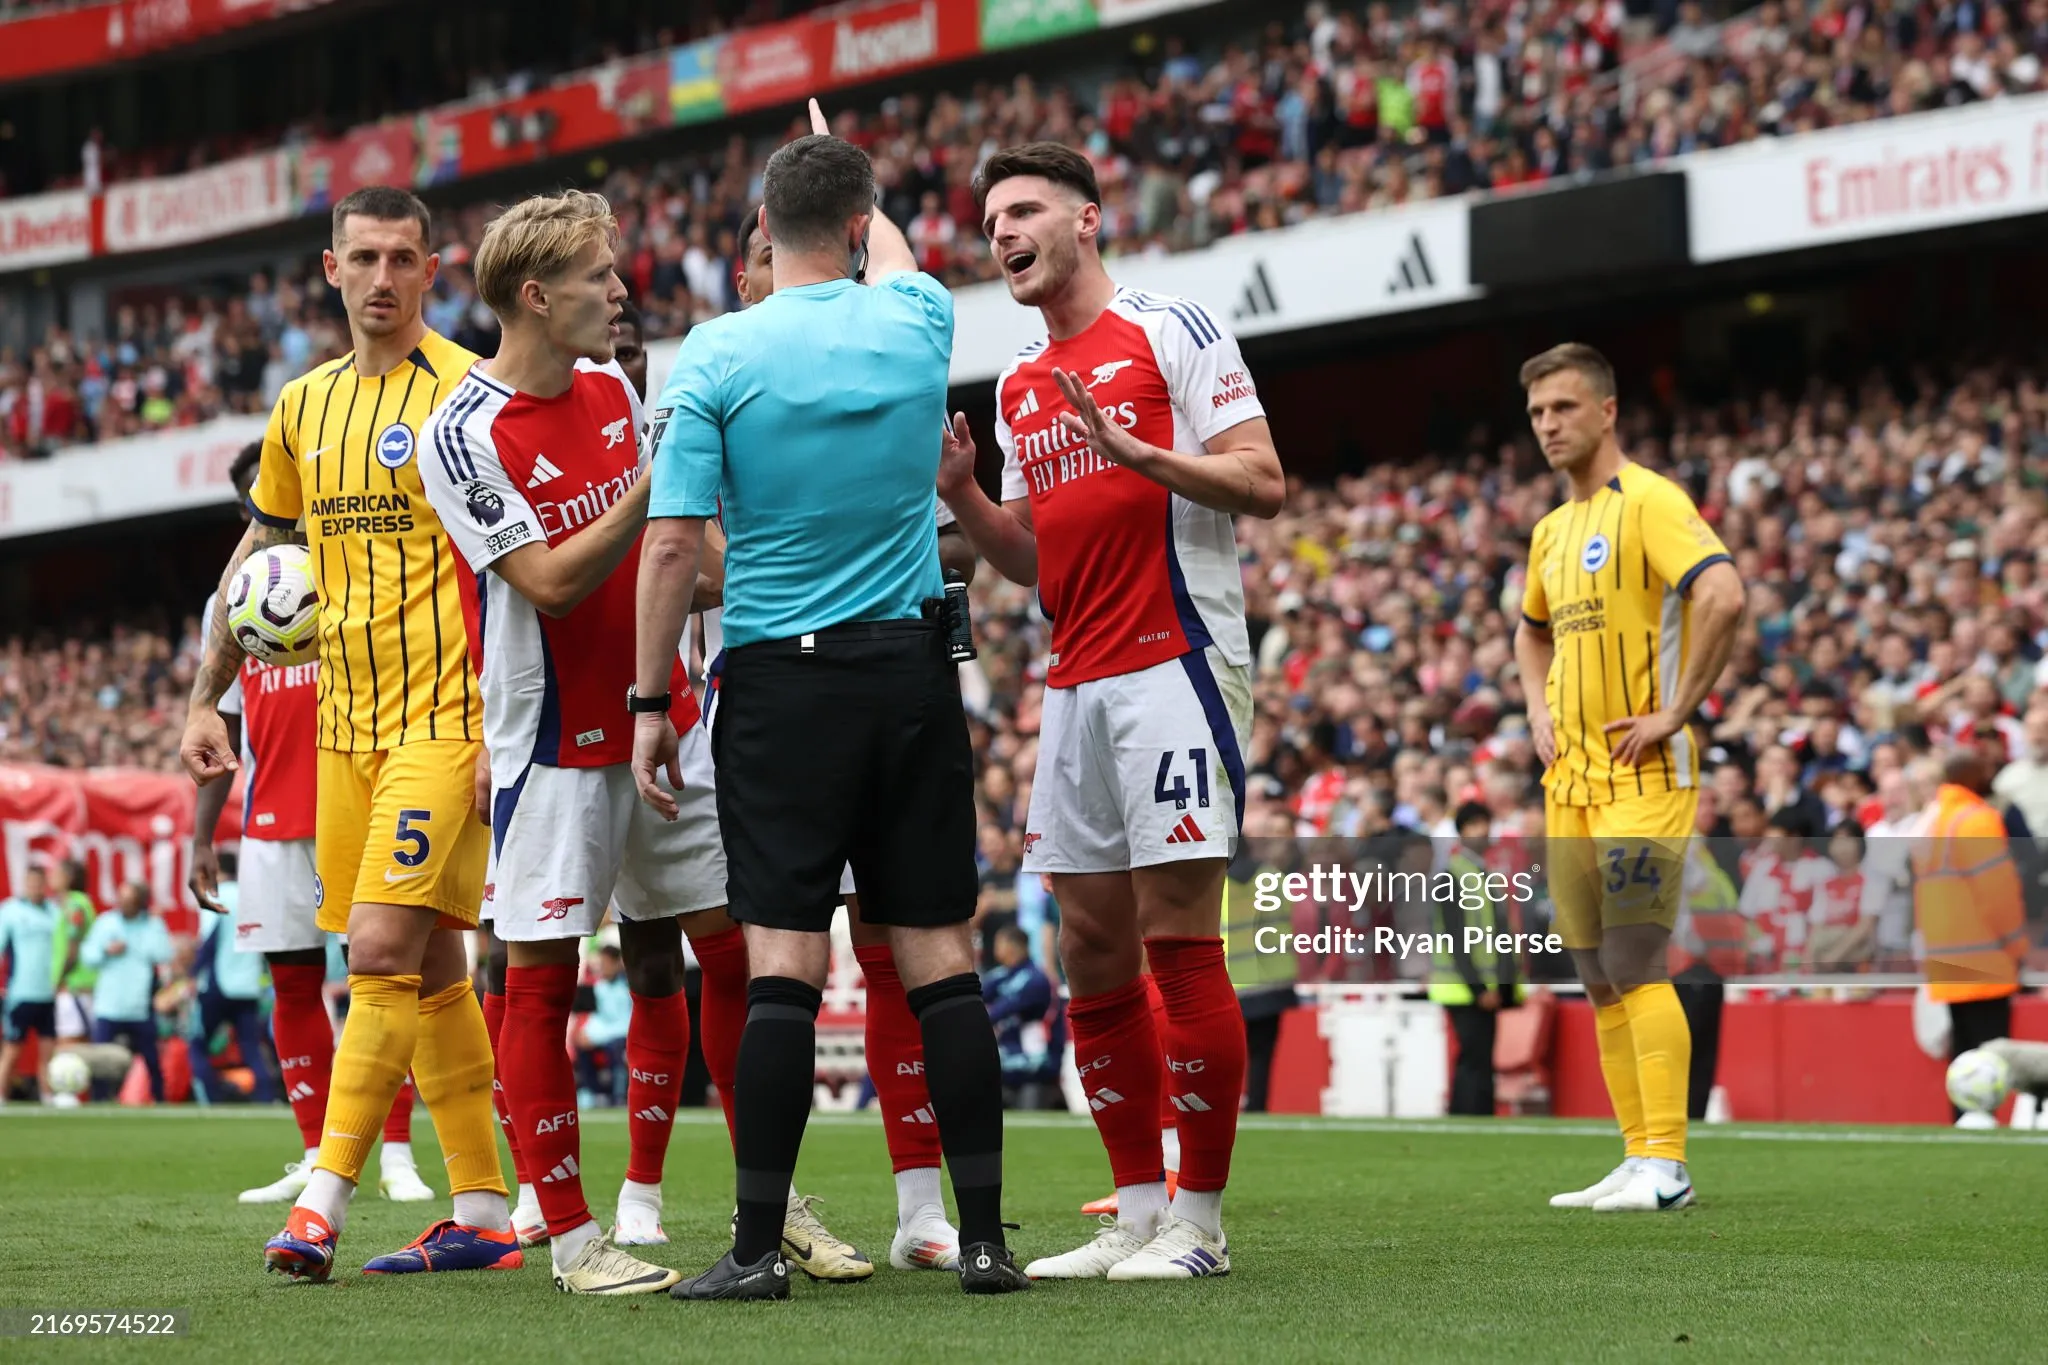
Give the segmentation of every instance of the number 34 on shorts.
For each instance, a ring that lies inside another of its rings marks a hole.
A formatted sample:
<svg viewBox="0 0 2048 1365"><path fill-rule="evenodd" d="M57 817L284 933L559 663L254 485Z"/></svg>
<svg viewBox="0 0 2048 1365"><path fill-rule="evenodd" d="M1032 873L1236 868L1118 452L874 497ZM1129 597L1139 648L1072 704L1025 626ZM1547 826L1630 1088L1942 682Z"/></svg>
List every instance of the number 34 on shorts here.
<svg viewBox="0 0 2048 1365"><path fill-rule="evenodd" d="M352 903L412 905L435 909L450 926L474 926L482 897L490 834L474 813L474 770L483 746L467 741L427 741L365 753L318 752L315 865L322 893L317 919L321 929L345 933Z"/></svg>

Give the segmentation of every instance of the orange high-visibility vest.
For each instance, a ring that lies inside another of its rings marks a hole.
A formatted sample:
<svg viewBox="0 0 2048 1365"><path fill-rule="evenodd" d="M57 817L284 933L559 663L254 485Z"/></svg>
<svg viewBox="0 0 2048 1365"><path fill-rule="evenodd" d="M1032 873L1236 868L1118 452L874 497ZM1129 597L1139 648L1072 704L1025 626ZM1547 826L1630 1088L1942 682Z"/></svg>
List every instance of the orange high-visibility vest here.
<svg viewBox="0 0 2048 1365"><path fill-rule="evenodd" d="M1938 789L1935 812L1927 835L1917 842L1913 855L1915 915L1924 948L1924 965L1933 999L1950 1002L1993 999L2018 993L2019 964L2026 950L2022 888L2002 819L1994 807L1964 787L1946 783Z"/></svg>

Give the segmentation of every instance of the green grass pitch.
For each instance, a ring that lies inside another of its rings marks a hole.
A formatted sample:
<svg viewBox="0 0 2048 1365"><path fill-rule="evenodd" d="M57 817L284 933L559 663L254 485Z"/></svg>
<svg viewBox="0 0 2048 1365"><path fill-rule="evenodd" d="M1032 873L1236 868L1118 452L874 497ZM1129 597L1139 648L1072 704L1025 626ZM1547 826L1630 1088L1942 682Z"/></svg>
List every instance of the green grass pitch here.
<svg viewBox="0 0 2048 1365"><path fill-rule="evenodd" d="M0 1308L190 1309L191 1333L175 1341L4 1341L4 1361L403 1362L825 1361L992 1362L1356 1360L1992 1360L2024 1358L2042 1347L2041 1270L2048 1256L2048 1143L2031 1135L1895 1130L1708 1129L1691 1152L1702 1203L1676 1215L1603 1215L1547 1209L1547 1195L1604 1173L1617 1145L1598 1125L1579 1123L1418 1124L1247 1118L1225 1211L1235 1270L1230 1278L1174 1285L1046 1284L1007 1299L967 1300L952 1276L879 1271L861 1286L796 1285L793 1303L762 1305L571 1299L552 1290L542 1250L520 1272L363 1279L361 1261L410 1240L446 1204L397 1206L368 1193L355 1204L333 1283L299 1286L262 1274L259 1251L283 1210L237 1206L235 1190L273 1178L296 1138L285 1112L0 1112ZM1105 1188L1106 1162L1086 1121L1032 1115L1009 1130L1008 1204L1020 1259L1077 1245L1093 1228L1075 1209ZM831 1227L885 1261L894 1200L881 1132L872 1117L814 1119L798 1178ZM670 1244L651 1257L694 1272L724 1250L731 1191L729 1146L713 1115L690 1115L675 1131L666 1190ZM603 1217L627 1156L624 1122L615 1111L586 1119L585 1185ZM424 1175L445 1189L424 1114L415 1131Z"/></svg>

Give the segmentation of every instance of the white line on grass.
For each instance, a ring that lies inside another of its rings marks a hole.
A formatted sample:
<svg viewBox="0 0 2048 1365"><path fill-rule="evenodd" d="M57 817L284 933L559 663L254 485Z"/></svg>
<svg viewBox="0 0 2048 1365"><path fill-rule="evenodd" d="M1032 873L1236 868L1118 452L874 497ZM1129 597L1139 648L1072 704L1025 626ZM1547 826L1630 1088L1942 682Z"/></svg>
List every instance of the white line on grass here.
<svg viewBox="0 0 2048 1365"><path fill-rule="evenodd" d="M1579 1121L1393 1119L1245 1114L1239 1120L1241 1130L1267 1132L1352 1132L1417 1136L1614 1137L1616 1131L1610 1124ZM1944 1128L1740 1127L1694 1124L1688 1140L1729 1140L1779 1142L1842 1142L1914 1145L2009 1145L2048 1146L2048 1132L1960 1131ZM236 1105L211 1107L187 1105L128 1108L110 1104L70 1109L18 1104L0 1108L0 1121L49 1117L143 1118L160 1120L223 1119L282 1122L290 1116L285 1106ZM1055 1112L1019 1111L1006 1114L1006 1127L1022 1129L1081 1129L1093 1127L1090 1118ZM879 1113L815 1112L808 1121L811 1126L873 1127L881 1123ZM720 1110L682 1110L674 1117L677 1125L724 1125ZM586 1110L579 1119L584 1125L625 1123L626 1109Z"/></svg>

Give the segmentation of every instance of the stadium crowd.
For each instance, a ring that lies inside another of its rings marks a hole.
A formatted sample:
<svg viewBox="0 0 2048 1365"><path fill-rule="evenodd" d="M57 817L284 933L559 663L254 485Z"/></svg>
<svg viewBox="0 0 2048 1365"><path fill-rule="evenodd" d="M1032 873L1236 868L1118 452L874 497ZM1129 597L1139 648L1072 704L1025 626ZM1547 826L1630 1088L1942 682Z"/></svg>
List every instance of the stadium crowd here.
<svg viewBox="0 0 2048 1365"><path fill-rule="evenodd" d="M1732 662L1697 722L1710 777L1701 822L1759 921L1751 968L1796 971L1812 966L1803 922L1812 887L1760 905L1769 878L1799 880L1771 861L1760 870L1758 841L1771 833L1806 836L1812 857L1836 857L1829 834L1858 829L1873 870L1932 794L1930 760L1974 746L1998 775L1997 793L2029 831L2048 833L2048 588L2038 566L2048 548L2048 377L1990 364L1937 381L1923 372L1898 389L1880 375L1714 408L1627 406L1625 449L1682 480L1728 544L1750 590L1750 610ZM1296 486L1277 521L1240 521L1240 547L1259 676L1246 829L1260 835L1356 838L1398 860L1414 834L1443 834L1461 803L1483 801L1503 845L1541 836L1539 772L1511 650L1530 530L1559 493L1523 441L1373 468L1324 486ZM195 618L175 632L129 629L99 643L11 640L0 653L0 760L176 768L175 731L199 645ZM967 680L980 772L983 940L1010 921L1026 929L1034 960L1049 963L1057 906L1018 868L1041 710L1045 628L1029 593L983 574L974 591L982 656ZM1836 967L1911 970L1911 905L1873 896L1855 910L1857 952ZM1370 958L1303 964L1308 977L1372 975Z"/></svg>
<svg viewBox="0 0 2048 1365"><path fill-rule="evenodd" d="M1896 0L1773 0L1727 25L1706 24L1696 3L1682 5L1661 42L1624 67L1622 5L1535 0L1469 7L1433 0L1398 14L1385 2L1356 9L1313 0L1295 22L1276 21L1215 53L1197 55L1170 36L1089 94L1025 74L960 95L907 93L837 115L834 129L872 153L890 214L905 225L927 269L954 285L993 277L968 185L992 147L1050 136L1087 149L1099 168L1111 255L1193 249L1219 237L1476 190L1501 190L1655 161L1712 146L2039 89L2048 48L2048 2L1919 7ZM26 356L0 352L0 453L13 457L266 407L285 380L347 346L333 297L315 263L286 279L235 280L179 300L155 294L117 303L105 336L56 330ZM756 199L763 150L736 136L717 151L613 170L600 187L619 209L626 277L657 338L737 307L732 280L738 225ZM436 328L486 353L495 347L492 318L477 298L466 261L496 206L481 203L443 217L443 274L429 319Z"/></svg>

